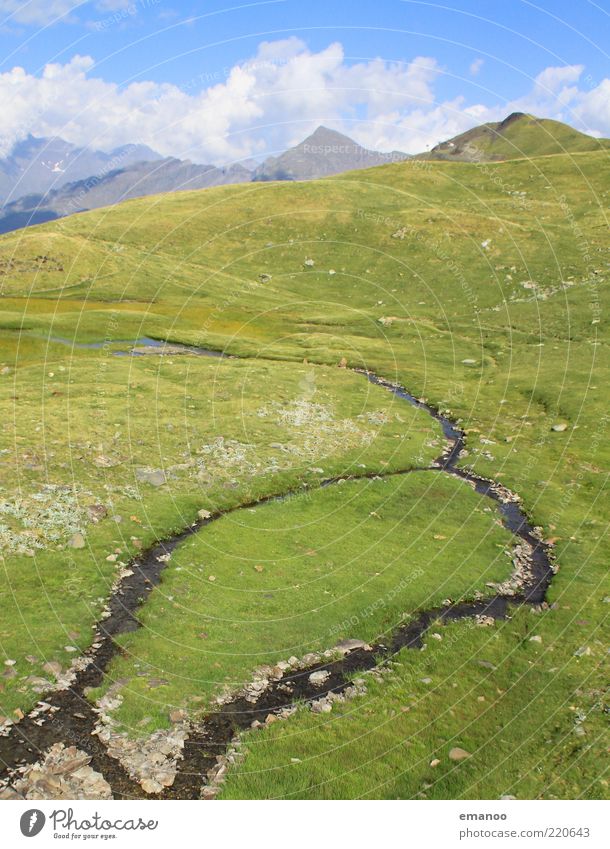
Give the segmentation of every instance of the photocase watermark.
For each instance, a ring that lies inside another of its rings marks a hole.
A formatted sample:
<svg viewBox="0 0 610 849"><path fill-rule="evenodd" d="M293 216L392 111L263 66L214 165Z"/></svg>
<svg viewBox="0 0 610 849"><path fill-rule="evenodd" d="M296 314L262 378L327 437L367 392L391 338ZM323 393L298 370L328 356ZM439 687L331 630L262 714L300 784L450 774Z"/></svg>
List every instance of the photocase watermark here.
<svg viewBox="0 0 610 849"><path fill-rule="evenodd" d="M157 829L160 821L153 819L144 819L140 817L109 819L96 811L85 817L76 817L72 808L60 808L54 810L47 816L39 809L29 809L22 814L20 820L20 829L22 834L27 837L34 837L41 833L47 821L52 828L55 837L68 837L72 839L87 839L93 837L107 838L116 836L114 832L145 831L153 831Z"/></svg>
<svg viewBox="0 0 610 849"><path fill-rule="evenodd" d="M29 809L22 814L20 820L20 829L22 834L27 837L33 837L39 834L44 827L46 820L45 814L40 809Z"/></svg>

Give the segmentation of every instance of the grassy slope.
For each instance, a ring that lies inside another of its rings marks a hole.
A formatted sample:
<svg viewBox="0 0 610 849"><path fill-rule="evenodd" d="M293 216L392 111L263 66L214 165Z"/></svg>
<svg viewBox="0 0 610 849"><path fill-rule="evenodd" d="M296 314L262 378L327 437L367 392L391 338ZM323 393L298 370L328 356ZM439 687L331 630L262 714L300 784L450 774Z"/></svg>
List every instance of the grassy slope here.
<svg viewBox="0 0 610 849"><path fill-rule="evenodd" d="M123 562L156 539L192 523L198 509L228 508L261 495L318 485L322 463L325 474L362 473L363 460L370 471L407 467L429 461L440 451L438 435L426 414L414 409L402 413L407 426L406 438L396 441L393 412L376 425L367 419L393 407L388 393L343 370L317 369L311 385L311 367L180 357L166 359L105 356L104 351L81 351L67 356L65 345L46 348L27 339L17 355L17 369L2 376L2 407L13 413L3 424L4 445L0 501L2 646L5 659L18 661L7 669L0 690L0 714L31 705L36 679L54 677L42 668L49 660L67 666L74 656L65 646L85 649L118 566L105 558L113 554ZM257 414L276 396L290 409L303 400L314 385L317 403L330 413L328 421L297 428ZM137 470L166 469L168 482L158 488L138 478ZM97 524L89 520L88 506L105 506L107 515ZM85 548L70 548L74 531L83 533Z"/></svg>
<svg viewBox="0 0 610 849"><path fill-rule="evenodd" d="M188 707L194 715L210 707L210 697L226 687L231 692L251 681L254 667L333 647L339 640L354 636L372 642L390 634L408 612L440 604L446 598L472 598L476 591L485 592L488 581L502 582L510 573L512 540L491 508L464 483L432 471L380 480L344 483L337 492L331 487L223 519L186 544L174 555L167 579L141 617L143 629L120 640L128 655L113 664L108 680L120 680L123 706L113 714L132 734L169 724L168 708ZM161 675L165 684L152 690L148 678Z"/></svg>
<svg viewBox="0 0 610 849"><path fill-rule="evenodd" d="M561 122L550 119L540 119L528 114L521 114L506 121L480 125L442 144L440 148L418 156L423 159L446 159L453 160L465 158L467 162L477 158L496 160L559 154L589 152L607 149L610 145L610 140L595 138L580 132ZM453 144L452 148L447 147L449 143ZM473 154L475 148L477 153Z"/></svg>
<svg viewBox="0 0 610 849"><path fill-rule="evenodd" d="M242 186L134 201L112 211L103 210L2 238L3 327L27 328L29 332L99 340L109 329L116 339L165 334L177 340L229 347L236 353L334 364L342 357L396 379L463 420L469 432L468 463L519 491L530 514L556 542L560 571L550 592L553 608L535 619L544 646L535 663L515 682L513 669L503 663L497 685L507 693L494 710L494 721L512 728L509 745L516 743L512 718L534 698L538 708L522 717L517 736L533 742L519 764L524 776L548 755L556 795L602 794L608 785L593 782L600 746L595 733L601 705L599 628L605 613L607 562L602 546L606 525L601 500L608 462L604 412L606 330L601 309L606 297L608 264L606 211L610 187L610 161L604 152L488 165L403 163L308 184ZM521 644L531 621L524 612L498 633L497 652L508 659ZM561 735L574 713L571 706L587 717L585 737ZM560 736L543 745L534 742L543 715ZM485 764L470 763L474 793L481 795ZM475 722L476 746L489 739L489 728ZM463 721L476 719L478 707L465 702ZM448 696L459 701L466 692L459 683ZM550 431L557 421L569 425L563 433ZM571 783L563 784L558 777L568 769ZM10 367L14 353L7 348L3 358ZM362 776L361 792L367 793L367 775ZM591 652L574 658L583 645ZM332 736L321 744L333 748Z"/></svg>

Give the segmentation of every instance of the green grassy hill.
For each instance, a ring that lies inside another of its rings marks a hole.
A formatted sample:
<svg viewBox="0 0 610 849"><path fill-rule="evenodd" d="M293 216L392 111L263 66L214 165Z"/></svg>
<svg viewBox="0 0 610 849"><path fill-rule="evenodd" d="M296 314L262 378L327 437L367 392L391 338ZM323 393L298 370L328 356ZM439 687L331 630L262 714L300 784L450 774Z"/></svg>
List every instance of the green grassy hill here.
<svg viewBox="0 0 610 849"><path fill-rule="evenodd" d="M428 153L421 154L416 157L425 159L474 162L479 161L497 161L525 157L604 150L610 149L610 140L595 138L580 132L568 125L551 119L541 119L529 114L521 113L513 113L502 121L483 124L465 132L436 146Z"/></svg>
<svg viewBox="0 0 610 849"><path fill-rule="evenodd" d="M509 620L489 629L446 624L425 653L401 652L391 681L373 684L369 693L322 720L306 712L243 737L248 756L225 785L227 796L387 797L566 798L607 796L603 767L603 624L608 608L608 557L603 496L610 456L606 431L608 246L610 159L604 149L567 154L483 164L413 160L307 183L261 183L145 198L7 235L0 240L0 396L3 413L0 526L4 555L0 592L3 650L10 663L0 685L0 713L10 717L35 703L50 660L66 668L73 648L85 650L118 566L151 541L193 521L200 508L232 507L270 493L315 486L321 475L410 468L437 456L442 437L426 416L388 404L387 394L337 364L369 368L451 414L467 432L463 464L519 493L528 515L554 545L559 569L543 609L515 611ZM485 586L489 548L507 545L491 514L479 515L476 498L399 489L378 508L371 490L344 510L345 487L289 503L289 523L271 544L259 514L179 549L142 613L143 628L120 638L125 655L112 661L102 692L121 680L122 704L114 709L119 728L136 737L169 725L169 710L183 707L196 720L224 687L248 682L267 633L251 620L293 615L289 593L277 593L291 579L312 584L298 598L323 610L341 591L335 569L352 563L366 575L366 592L337 602L336 615L349 623L380 596L369 577L416 538L408 563L433 561L463 597ZM143 336L223 350L247 360L112 356ZM345 525L379 512L379 542L368 562L335 540ZM329 624L323 612L288 630L280 652L298 654L323 645ZM528 118L512 122L499 150L504 156L551 124ZM396 623L400 611L396 607L343 635L363 639ZM436 593L427 583L398 599L411 613ZM310 556L303 529L319 509L327 519ZM455 743L474 754L462 765L448 763L445 750ZM410 501L412 521L398 526L402 498ZM143 674L166 681L157 690L144 687ZM255 570L268 561L284 564L280 573ZM232 602L239 592L251 594L253 605ZM222 534L244 546L229 552ZM235 560L246 557L243 580ZM392 539L383 547L384 521Z"/></svg>

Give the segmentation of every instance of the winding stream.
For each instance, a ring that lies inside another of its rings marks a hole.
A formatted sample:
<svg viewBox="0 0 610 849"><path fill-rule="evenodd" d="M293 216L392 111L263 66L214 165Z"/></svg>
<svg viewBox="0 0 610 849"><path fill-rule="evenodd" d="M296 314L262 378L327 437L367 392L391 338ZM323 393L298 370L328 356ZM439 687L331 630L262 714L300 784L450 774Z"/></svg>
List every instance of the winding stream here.
<svg viewBox="0 0 610 849"><path fill-rule="evenodd" d="M491 499L498 506L504 526L522 543L523 572L517 592L500 592L475 600L422 611L393 631L387 642L376 643L367 650L358 647L339 659L288 672L278 681L270 681L255 703L239 695L209 714L190 731L173 785L154 798L199 799L205 775L239 732L250 727L254 720L263 721L269 713L279 713L297 701L317 700L330 692L340 693L350 685L349 674L373 668L403 648L420 648L425 632L435 620L449 621L480 616L505 619L510 604L541 604L554 574L548 546L539 539L514 494L500 484L473 474L455 465L465 444L465 433L447 418L400 387L370 372L354 369L372 383L386 389L400 399L425 411L439 423L449 446L430 467L406 470L397 474L416 473L421 470L450 474L468 482L481 496ZM91 756L91 767L102 774L111 787L115 798L151 798L115 758L111 757L94 732L99 716L85 694L88 688L99 686L112 659L120 650L112 637L139 628L137 613L160 578L166 561L160 556L171 553L183 541L223 515L285 498L296 493L288 492L268 496L196 522L137 556L129 564L130 573L116 584L108 603L108 615L97 624L93 646L85 653L86 665L76 674L69 689L53 691L43 699L48 707L42 715L35 709L0 738L0 786L8 784L17 768L36 761L54 743L76 746ZM181 347L183 352L207 356L224 356L218 352L168 344L168 354ZM311 672L324 669L328 674L322 688L309 682ZM320 485L329 486L353 475L324 480ZM137 340L141 344L159 347L155 340ZM122 354L138 354L133 349Z"/></svg>

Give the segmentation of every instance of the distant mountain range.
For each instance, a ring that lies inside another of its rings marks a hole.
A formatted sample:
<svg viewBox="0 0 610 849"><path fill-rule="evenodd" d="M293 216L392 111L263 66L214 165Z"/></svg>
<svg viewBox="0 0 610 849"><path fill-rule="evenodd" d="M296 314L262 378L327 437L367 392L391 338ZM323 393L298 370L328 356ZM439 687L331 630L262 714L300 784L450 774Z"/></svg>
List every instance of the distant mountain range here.
<svg viewBox="0 0 610 849"><path fill-rule="evenodd" d="M152 161L141 161L100 175L96 174L85 179L64 184L61 188L49 191L45 194L31 194L5 205L0 216L0 233L45 222L77 212L113 205L127 199L175 191L200 189L219 185L251 181L251 171L237 163L225 169L209 165L200 165L172 158L160 159Z"/></svg>
<svg viewBox="0 0 610 849"><path fill-rule="evenodd" d="M77 147L60 138L36 138L30 135L14 146L9 156L0 160L0 202L4 204L29 194L43 195L68 183L85 179L94 175L103 175L113 170L124 169L138 162L159 160L160 156L145 145L126 145L107 153L97 150Z"/></svg>
<svg viewBox="0 0 610 849"><path fill-rule="evenodd" d="M28 138L16 145L8 157L0 161L0 233L59 218L80 211L113 205L127 199L155 194L252 181L313 179L412 158L398 151L383 153L366 149L345 135L319 126L315 132L299 144L276 157L268 157L261 165L251 160L224 168L161 156L144 145L127 145L108 153L76 147L61 139ZM610 149L610 140L592 138L560 122L514 112L501 122L483 124L436 146L412 159L478 162L486 162L548 154Z"/></svg>
<svg viewBox="0 0 610 849"><path fill-rule="evenodd" d="M278 157L271 157L259 165L252 160L222 168L171 158L163 158L145 146L127 146L107 154L79 149L60 139L28 139L16 146L9 158L0 161L0 197L4 202L0 222L0 233L56 219L73 213L115 204L126 199L174 191L199 189L218 185L267 180L299 180L315 178L404 159L407 155L395 152L388 154L367 150L346 136L320 126L311 136Z"/></svg>

